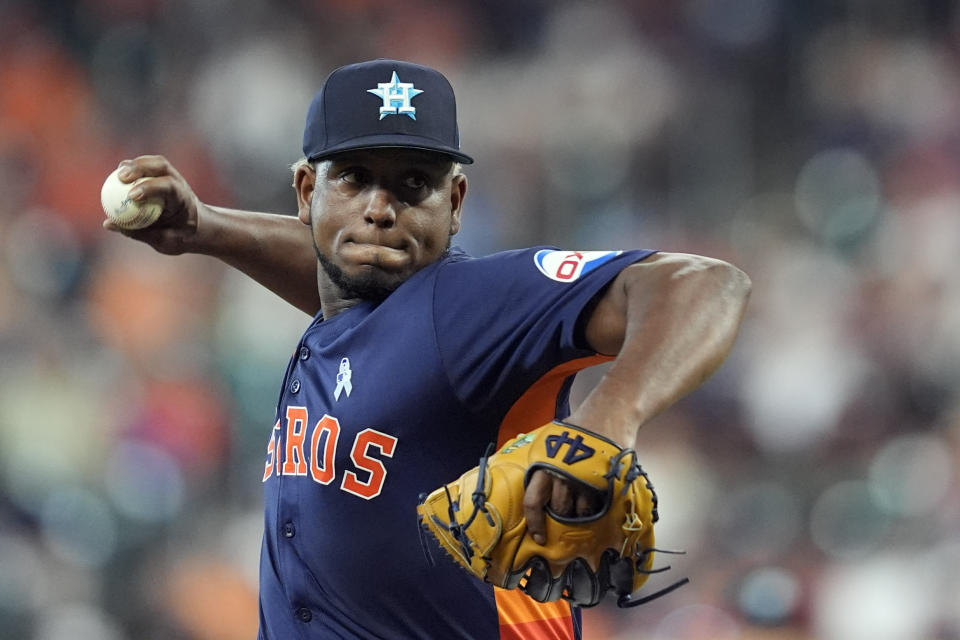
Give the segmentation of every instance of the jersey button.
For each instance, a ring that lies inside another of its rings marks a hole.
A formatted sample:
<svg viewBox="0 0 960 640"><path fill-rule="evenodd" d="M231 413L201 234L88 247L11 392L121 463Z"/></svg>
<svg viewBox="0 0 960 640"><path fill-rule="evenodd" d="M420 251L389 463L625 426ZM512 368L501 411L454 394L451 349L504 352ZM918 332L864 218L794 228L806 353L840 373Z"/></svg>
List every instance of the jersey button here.
<svg viewBox="0 0 960 640"><path fill-rule="evenodd" d="M290 391L295 394L298 393L301 387L301 383L299 379L294 379L291 384L290 387Z"/></svg>
<svg viewBox="0 0 960 640"><path fill-rule="evenodd" d="M291 522L286 522L283 527L283 534L286 538L290 538L294 537L296 532L295 525Z"/></svg>
<svg viewBox="0 0 960 640"><path fill-rule="evenodd" d="M296 610L296 616L303 622L310 622L312 619L312 613L307 607L303 607Z"/></svg>
<svg viewBox="0 0 960 640"><path fill-rule="evenodd" d="M306 346L302 346L299 352L299 356L300 360L306 360L308 359L310 355L310 351Z"/></svg>

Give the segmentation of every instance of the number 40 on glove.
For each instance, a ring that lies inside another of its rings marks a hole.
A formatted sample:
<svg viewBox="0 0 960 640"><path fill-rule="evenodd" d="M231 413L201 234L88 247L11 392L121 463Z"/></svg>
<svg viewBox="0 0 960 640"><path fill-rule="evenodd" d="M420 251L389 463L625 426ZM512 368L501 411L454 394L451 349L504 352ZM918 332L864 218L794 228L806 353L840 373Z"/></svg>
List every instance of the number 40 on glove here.
<svg viewBox="0 0 960 640"><path fill-rule="evenodd" d="M625 449L599 435L570 424L554 421L508 442L495 454L482 456L479 466L463 474L459 479L422 497L417 511L421 528L435 536L442 547L468 572L487 582L506 589L519 588L539 602L565 599L577 606L588 607L598 604L609 590L616 592L621 608L638 605L663 595L687 583L687 578L646 597L633 599L650 574L670 568L653 569L654 545L654 524L658 519L656 494L633 449ZM539 469L560 476L580 491L594 496L598 509L588 516L566 517L547 509L546 545L537 544L530 536L523 510L524 492L533 473Z"/></svg>

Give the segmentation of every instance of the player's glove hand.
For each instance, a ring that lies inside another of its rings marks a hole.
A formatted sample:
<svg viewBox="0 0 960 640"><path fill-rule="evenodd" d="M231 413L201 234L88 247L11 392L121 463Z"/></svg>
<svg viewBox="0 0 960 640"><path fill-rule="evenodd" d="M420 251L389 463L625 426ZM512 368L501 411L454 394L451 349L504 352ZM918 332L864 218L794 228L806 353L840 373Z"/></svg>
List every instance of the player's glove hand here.
<svg viewBox="0 0 960 640"><path fill-rule="evenodd" d="M624 449L603 437L576 426L555 421L512 440L493 455L484 455L478 467L422 498L418 509L420 526L434 535L448 553L471 573L489 583L508 589L519 588L541 603L563 598L578 606L595 606L610 589L617 593L620 607L637 605L664 594L686 583L685 579L645 598L631 598L653 572L654 538L653 524L658 520L656 496L632 449ZM601 505L594 514L576 517L564 517L547 508L546 545L539 545L530 536L523 507L525 489L533 473L542 469L576 485L581 494L595 493L592 503Z"/></svg>

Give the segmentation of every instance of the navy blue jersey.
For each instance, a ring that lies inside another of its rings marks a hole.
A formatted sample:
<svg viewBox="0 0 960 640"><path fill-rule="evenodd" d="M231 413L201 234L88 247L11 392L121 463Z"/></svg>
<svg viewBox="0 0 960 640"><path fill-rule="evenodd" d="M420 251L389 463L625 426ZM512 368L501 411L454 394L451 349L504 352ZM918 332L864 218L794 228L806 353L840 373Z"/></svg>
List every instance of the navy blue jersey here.
<svg viewBox="0 0 960 640"><path fill-rule="evenodd" d="M580 312L626 265L649 256L651 252L573 252L539 247L473 259L455 248L447 257L419 271L381 303L363 302L326 320L319 315L303 334L286 372L264 466L265 520L260 582L261 640L348 638L474 638L579 638L579 615L565 602L538 604L520 592L495 589L463 571L429 538L434 567L427 562L419 538L416 511L418 498L476 466L488 443L498 443L568 413L567 396L574 372L603 360L585 344Z"/></svg>

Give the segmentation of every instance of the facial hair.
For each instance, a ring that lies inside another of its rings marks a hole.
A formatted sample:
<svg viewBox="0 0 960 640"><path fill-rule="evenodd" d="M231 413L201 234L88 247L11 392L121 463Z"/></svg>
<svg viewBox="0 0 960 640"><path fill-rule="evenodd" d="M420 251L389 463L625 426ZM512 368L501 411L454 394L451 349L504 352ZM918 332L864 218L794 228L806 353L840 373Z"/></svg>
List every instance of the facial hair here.
<svg viewBox="0 0 960 640"><path fill-rule="evenodd" d="M375 272L366 272L354 277L348 276L343 270L320 251L315 240L313 244L316 257L324 272L333 284L338 288L345 299L357 299L370 301L378 303L383 301L408 278L386 281ZM444 260L449 254L450 248L450 240L448 239L447 246L436 261Z"/></svg>
<svg viewBox="0 0 960 640"><path fill-rule="evenodd" d="M355 277L348 276L343 270L324 255L314 242L315 254L324 272L333 284L338 288L345 299L356 299L372 301L377 303L381 302L403 282L399 281L393 283L386 283L377 278L377 274L373 272L367 272Z"/></svg>

